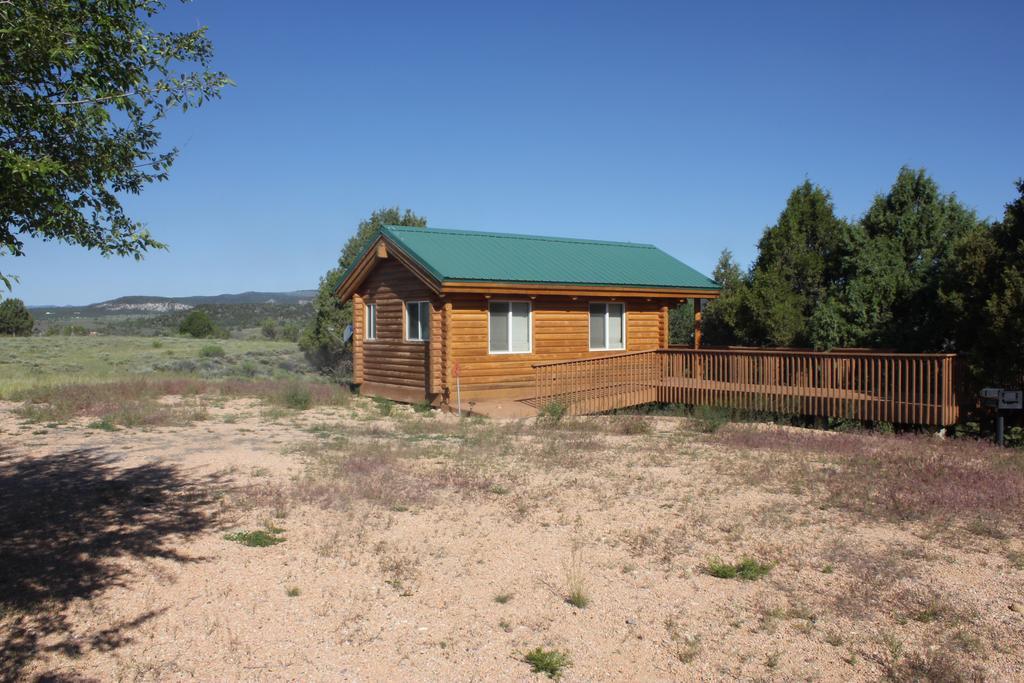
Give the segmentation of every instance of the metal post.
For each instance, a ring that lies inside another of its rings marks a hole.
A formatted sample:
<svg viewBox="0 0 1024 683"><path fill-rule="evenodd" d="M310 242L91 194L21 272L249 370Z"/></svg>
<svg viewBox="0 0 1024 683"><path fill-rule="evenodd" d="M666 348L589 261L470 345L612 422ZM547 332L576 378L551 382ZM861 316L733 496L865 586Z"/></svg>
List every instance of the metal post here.
<svg viewBox="0 0 1024 683"><path fill-rule="evenodd" d="M996 419L996 444L1001 447L1004 446L1004 417L1001 411L998 411Z"/></svg>

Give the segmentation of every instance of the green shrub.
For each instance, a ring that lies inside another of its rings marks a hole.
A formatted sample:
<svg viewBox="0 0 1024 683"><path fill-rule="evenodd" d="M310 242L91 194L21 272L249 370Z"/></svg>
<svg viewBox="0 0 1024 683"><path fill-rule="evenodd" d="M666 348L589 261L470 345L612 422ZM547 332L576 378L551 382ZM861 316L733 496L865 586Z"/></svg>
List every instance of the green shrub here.
<svg viewBox="0 0 1024 683"><path fill-rule="evenodd" d="M567 654L554 650L546 650L541 647L538 647L524 654L524 662L530 664L534 673L545 673L549 678L556 679L561 675L563 669L571 664L571 660Z"/></svg>
<svg viewBox="0 0 1024 683"><path fill-rule="evenodd" d="M638 415L630 415L614 418L610 426L610 432L623 435L633 435L648 434L653 431L651 424L642 416Z"/></svg>
<svg viewBox="0 0 1024 683"><path fill-rule="evenodd" d="M280 403L286 407L296 410L306 410L310 408L312 404L312 396L308 387L298 383L295 383L288 386L282 393L280 397Z"/></svg>
<svg viewBox="0 0 1024 683"><path fill-rule="evenodd" d="M32 334L34 323L34 319L22 301L16 298L0 300L0 334L22 336L28 336Z"/></svg>
<svg viewBox="0 0 1024 683"><path fill-rule="evenodd" d="M202 346L199 352L200 357L207 358L215 358L224 357L226 354L225 350L221 346L214 344Z"/></svg>
<svg viewBox="0 0 1024 683"><path fill-rule="evenodd" d="M768 574L772 568L771 564L762 563L755 559L747 557L734 564L724 562L717 558L710 559L705 568L706 573L716 578L727 579L737 578L749 581L757 580Z"/></svg>
<svg viewBox="0 0 1024 683"><path fill-rule="evenodd" d="M693 413L693 417L694 425L698 431L705 433L714 433L730 421L731 417L730 411L724 408L711 406L695 406Z"/></svg>
<svg viewBox="0 0 1024 683"><path fill-rule="evenodd" d="M413 404L412 405L413 410L418 413L423 414L431 414L432 404L427 400L425 399L420 401Z"/></svg>
<svg viewBox="0 0 1024 683"><path fill-rule="evenodd" d="M301 334L301 327L296 323L290 322L292 323L287 323L280 329L279 337L290 342L297 342Z"/></svg>
<svg viewBox="0 0 1024 683"><path fill-rule="evenodd" d="M563 402L557 400L553 400L545 404L541 409L539 413L539 417L545 420L553 422L558 422L568 413L568 406Z"/></svg>
<svg viewBox="0 0 1024 683"><path fill-rule="evenodd" d="M214 325L209 315L205 310L197 309L189 312L179 325L179 332L184 335L188 335L197 338L206 338L214 335Z"/></svg>

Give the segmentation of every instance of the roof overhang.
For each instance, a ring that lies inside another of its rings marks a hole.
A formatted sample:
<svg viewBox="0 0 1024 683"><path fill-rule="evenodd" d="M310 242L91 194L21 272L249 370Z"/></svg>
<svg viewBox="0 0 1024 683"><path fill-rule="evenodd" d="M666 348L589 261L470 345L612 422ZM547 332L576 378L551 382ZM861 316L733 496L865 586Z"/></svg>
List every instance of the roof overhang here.
<svg viewBox="0 0 1024 683"><path fill-rule="evenodd" d="M335 295L343 303L349 299L372 271L382 261L389 258L393 258L404 266L426 285L432 291L440 295L441 289L441 284L433 275L384 236L380 235L373 241L347 273L335 290Z"/></svg>
<svg viewBox="0 0 1024 683"><path fill-rule="evenodd" d="M613 285L578 283L516 282L461 280L441 280L435 275L384 235L379 235L368 247L346 274L335 290L335 295L343 303L347 301L381 261L392 258L410 271L433 292L440 297L456 294L481 294L487 297L496 295L553 296L587 296L607 298L641 298L682 300L691 298L712 299L720 297L720 290L712 289Z"/></svg>
<svg viewBox="0 0 1024 683"><path fill-rule="evenodd" d="M716 289L626 286L576 283L528 283L506 282L456 281L448 280L442 283L440 294L474 293L487 295L516 294L531 296L541 295L558 296L594 296L598 297L680 299L698 298L707 299L718 298L720 291Z"/></svg>

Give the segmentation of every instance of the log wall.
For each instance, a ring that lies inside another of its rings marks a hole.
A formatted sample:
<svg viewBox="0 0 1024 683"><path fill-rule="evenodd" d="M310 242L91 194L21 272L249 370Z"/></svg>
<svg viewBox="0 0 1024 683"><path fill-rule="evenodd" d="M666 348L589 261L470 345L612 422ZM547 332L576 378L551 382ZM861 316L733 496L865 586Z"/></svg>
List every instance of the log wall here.
<svg viewBox="0 0 1024 683"><path fill-rule="evenodd" d="M540 362L600 357L622 353L622 350L589 351L589 304L612 299L560 297L538 297L532 300L532 353L491 354L488 347L488 300L481 295L452 295L445 300L450 306L444 374L449 378L449 387L454 395L454 365L459 365L463 401L489 399L517 399L532 398L534 390L533 364ZM658 349L667 340L668 310L660 300L618 298L613 301L626 303L626 351ZM495 296L491 300L525 300Z"/></svg>
<svg viewBox="0 0 1024 683"><path fill-rule="evenodd" d="M441 339L441 321L437 310L437 298L426 285L394 259L389 258L380 263L359 287L359 291L353 296L354 370L354 381L373 388L374 392L387 396L389 387L395 387L393 398L407 399L411 396L424 397L431 388L429 357L433 346L439 346ZM427 342L406 341L404 329L405 321L404 305L406 301L432 301L434 312L431 317L431 340ZM363 307L367 304L377 304L377 340L365 340L365 317ZM440 348L435 352L437 377L440 377Z"/></svg>

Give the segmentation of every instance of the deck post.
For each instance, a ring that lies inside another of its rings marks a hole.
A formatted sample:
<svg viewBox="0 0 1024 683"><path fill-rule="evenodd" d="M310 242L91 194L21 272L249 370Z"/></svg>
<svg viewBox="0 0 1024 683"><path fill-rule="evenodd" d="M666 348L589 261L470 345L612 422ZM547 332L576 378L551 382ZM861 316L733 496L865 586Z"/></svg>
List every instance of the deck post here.
<svg viewBox="0 0 1024 683"><path fill-rule="evenodd" d="M693 298L694 318L694 349L698 349L701 347L702 337L702 299L698 297Z"/></svg>

